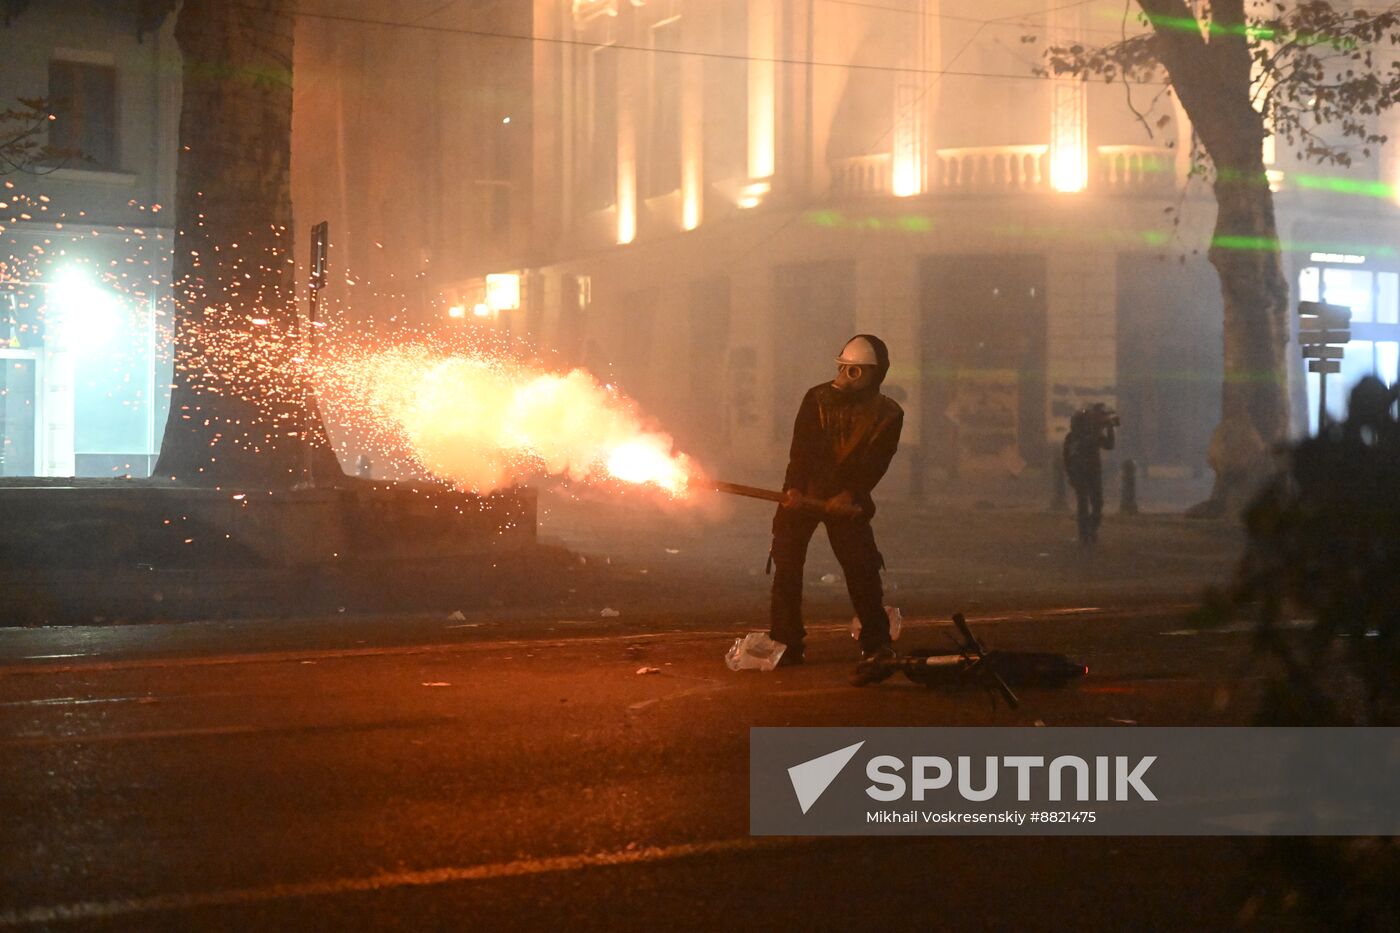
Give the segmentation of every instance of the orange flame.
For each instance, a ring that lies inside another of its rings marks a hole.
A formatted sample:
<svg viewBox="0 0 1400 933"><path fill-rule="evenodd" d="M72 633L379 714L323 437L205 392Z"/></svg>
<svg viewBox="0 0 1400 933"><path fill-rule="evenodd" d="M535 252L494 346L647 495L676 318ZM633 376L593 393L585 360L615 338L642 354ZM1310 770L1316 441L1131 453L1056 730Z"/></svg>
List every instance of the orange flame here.
<svg viewBox="0 0 1400 933"><path fill-rule="evenodd" d="M634 402L579 368L562 374L485 352L449 353L420 343L396 348L332 356L321 369L321 397L333 419L393 437L425 471L465 489L486 493L544 473L583 482L612 480L654 487L672 496L684 496L694 469L687 456L674 452L671 436L647 428Z"/></svg>
<svg viewBox="0 0 1400 933"><path fill-rule="evenodd" d="M686 490L690 477L682 457L678 457L661 448L655 434L638 440L625 443L615 448L607 461L607 470L613 477L626 482L638 484L652 484L674 495L680 495Z"/></svg>

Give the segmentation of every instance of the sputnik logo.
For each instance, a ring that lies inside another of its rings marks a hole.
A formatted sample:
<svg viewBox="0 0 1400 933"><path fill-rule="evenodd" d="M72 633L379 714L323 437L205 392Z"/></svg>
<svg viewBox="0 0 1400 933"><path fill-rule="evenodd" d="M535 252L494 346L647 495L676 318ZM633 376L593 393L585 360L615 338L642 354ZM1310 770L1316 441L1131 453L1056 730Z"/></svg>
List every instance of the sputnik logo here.
<svg viewBox="0 0 1400 933"><path fill-rule="evenodd" d="M807 813L864 744L862 741L838 750L790 767L788 773L803 814Z"/></svg>

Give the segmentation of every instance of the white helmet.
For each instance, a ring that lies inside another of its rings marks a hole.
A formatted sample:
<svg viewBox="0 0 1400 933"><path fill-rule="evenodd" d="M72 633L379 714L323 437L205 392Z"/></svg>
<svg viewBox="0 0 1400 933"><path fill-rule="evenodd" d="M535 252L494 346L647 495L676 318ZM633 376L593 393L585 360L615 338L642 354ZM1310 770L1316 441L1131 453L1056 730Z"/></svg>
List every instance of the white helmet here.
<svg viewBox="0 0 1400 933"><path fill-rule="evenodd" d="M846 343L836 361L840 364L878 367L879 361L875 348L865 337L855 337Z"/></svg>

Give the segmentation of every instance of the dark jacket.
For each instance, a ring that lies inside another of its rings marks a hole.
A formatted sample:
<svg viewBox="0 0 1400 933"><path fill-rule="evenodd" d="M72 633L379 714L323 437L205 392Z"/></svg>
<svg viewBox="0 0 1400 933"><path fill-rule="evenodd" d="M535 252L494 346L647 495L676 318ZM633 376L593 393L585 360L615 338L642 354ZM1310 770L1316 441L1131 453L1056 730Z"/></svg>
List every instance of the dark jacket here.
<svg viewBox="0 0 1400 933"><path fill-rule="evenodd" d="M847 491L868 516L875 514L870 493L884 475L898 447L904 414L899 405L873 387L859 392L842 392L827 382L810 388L804 397L795 421L789 462L783 487L797 489L805 495L825 499Z"/></svg>
<svg viewBox="0 0 1400 933"><path fill-rule="evenodd" d="M1086 425L1074 425L1065 437L1063 455L1066 477L1073 488L1080 488L1101 483L1102 473L1100 450L1114 449L1115 444L1115 429L1110 426L1097 428Z"/></svg>

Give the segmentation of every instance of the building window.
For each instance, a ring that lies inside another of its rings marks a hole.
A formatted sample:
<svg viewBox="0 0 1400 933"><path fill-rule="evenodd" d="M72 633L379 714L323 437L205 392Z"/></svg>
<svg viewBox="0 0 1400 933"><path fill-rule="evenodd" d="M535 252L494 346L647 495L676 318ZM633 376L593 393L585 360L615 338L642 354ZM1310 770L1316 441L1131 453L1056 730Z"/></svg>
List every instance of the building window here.
<svg viewBox="0 0 1400 933"><path fill-rule="evenodd" d="M648 142L645 167L645 197L652 197L666 194L680 188L681 148L681 106L682 56L673 51L680 48L680 21L674 19L652 28L651 77Z"/></svg>
<svg viewBox="0 0 1400 933"><path fill-rule="evenodd" d="M511 200L509 187L504 185L496 185L491 188L490 214L489 221L490 230L493 234L504 235L509 232L510 224L510 204Z"/></svg>
<svg viewBox="0 0 1400 933"><path fill-rule="evenodd" d="M492 234L504 235L509 232L511 222L512 194L513 184L511 178L511 140L513 124L501 123L495 127L492 173L489 195L489 229Z"/></svg>
<svg viewBox="0 0 1400 933"><path fill-rule="evenodd" d="M748 177L748 63L743 59L748 53L748 9L746 0L723 0L719 7L721 37L720 50L727 57L709 57L703 60L704 104L703 164L707 178L718 180L744 179Z"/></svg>
<svg viewBox="0 0 1400 933"><path fill-rule="evenodd" d="M604 209L616 201L618 132L617 109L618 104L617 51L607 46L587 51L583 57L586 71L578 85L579 91L576 131L576 177L580 208L585 211Z"/></svg>
<svg viewBox="0 0 1400 933"><path fill-rule="evenodd" d="M55 147L79 153L81 167L100 170L118 170L116 95L116 72L113 66L55 59L49 64L49 103L55 118L49 126L49 142Z"/></svg>
<svg viewBox="0 0 1400 933"><path fill-rule="evenodd" d="M1301 301L1318 301L1345 306L1351 310L1351 340L1345 345L1339 373L1329 378L1327 408L1333 420L1345 418L1348 393L1363 376L1373 374L1390 384L1400 377L1397 367L1400 355L1400 279L1398 273L1334 266L1308 266L1300 271L1298 294ZM1306 376L1308 403L1307 417L1310 430L1315 430L1319 397L1319 378L1309 372Z"/></svg>

